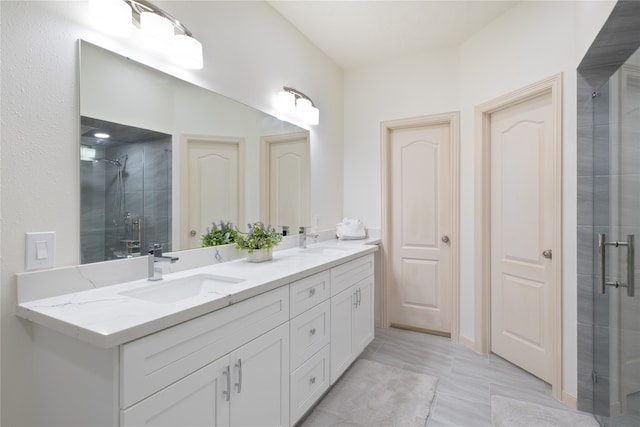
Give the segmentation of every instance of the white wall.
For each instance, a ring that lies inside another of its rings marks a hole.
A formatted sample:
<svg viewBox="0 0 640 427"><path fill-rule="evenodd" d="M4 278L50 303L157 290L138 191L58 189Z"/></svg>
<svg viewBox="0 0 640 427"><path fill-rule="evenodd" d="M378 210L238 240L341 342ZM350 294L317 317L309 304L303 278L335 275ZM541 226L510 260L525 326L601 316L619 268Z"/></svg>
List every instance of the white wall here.
<svg viewBox="0 0 640 427"><path fill-rule="evenodd" d="M459 110L461 114L461 201L461 267L460 332L467 340L474 340L474 144L474 110L477 105L557 73L563 73L563 309L564 391L573 397L577 396L576 279L576 68L615 4L611 1L593 2L522 2L502 15L457 48L433 52L365 68L345 70L345 214L367 218L369 227L380 227L380 121Z"/></svg>
<svg viewBox="0 0 640 427"><path fill-rule="evenodd" d="M223 94L274 115L273 98L283 85L292 86L308 94L321 110L320 125L311 129L312 159L312 213L319 215L319 228L329 228L342 218L343 110L342 71L264 2L154 2L169 13L181 19L202 42L205 49L205 69L196 72L179 69L141 50L138 41L119 41L96 32L87 25L87 5L85 1L1 1L0 5L1 25L1 159L1 214L2 258L0 268L1 333L2 425L13 426L30 425L32 332L29 323L15 317L16 289L15 274L24 271L25 233L32 231L57 231L57 266L76 265L79 259L79 181L78 141L79 119L78 96L78 38L84 39ZM334 165L331 175L325 175L326 165Z"/></svg>

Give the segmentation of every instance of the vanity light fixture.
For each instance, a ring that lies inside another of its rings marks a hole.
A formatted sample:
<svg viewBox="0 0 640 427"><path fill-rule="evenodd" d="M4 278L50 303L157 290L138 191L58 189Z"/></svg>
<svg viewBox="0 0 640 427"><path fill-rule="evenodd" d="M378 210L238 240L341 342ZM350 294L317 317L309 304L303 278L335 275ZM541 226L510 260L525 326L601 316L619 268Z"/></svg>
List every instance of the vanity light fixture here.
<svg viewBox="0 0 640 427"><path fill-rule="evenodd" d="M283 110L287 112L295 111L300 119L311 125L315 125L319 124L319 110L308 96L298 90L284 86L282 91L279 92L278 99L279 107Z"/></svg>
<svg viewBox="0 0 640 427"><path fill-rule="evenodd" d="M111 34L123 36L131 36L134 21L139 25L141 35L145 43L154 49L166 54L177 64L186 68L203 69L203 52L202 45L181 22L147 0L90 0L90 9L93 23L98 28Z"/></svg>

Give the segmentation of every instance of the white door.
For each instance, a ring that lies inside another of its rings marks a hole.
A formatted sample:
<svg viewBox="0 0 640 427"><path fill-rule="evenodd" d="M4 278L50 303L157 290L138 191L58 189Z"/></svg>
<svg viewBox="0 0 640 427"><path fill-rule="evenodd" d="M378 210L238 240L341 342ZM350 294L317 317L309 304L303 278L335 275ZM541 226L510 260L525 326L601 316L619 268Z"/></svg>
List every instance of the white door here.
<svg viewBox="0 0 640 427"><path fill-rule="evenodd" d="M491 114L490 122L491 146L491 351L512 362L548 382L553 383L553 310L554 286L551 265L553 260L544 256L543 252L554 247L554 148L551 93L546 93Z"/></svg>
<svg viewBox="0 0 640 427"><path fill-rule="evenodd" d="M263 138L264 151L263 202L263 219L274 227L283 226L290 226L290 233L297 233L299 226L310 226L309 202L310 196L310 170L309 143L308 134L285 135Z"/></svg>
<svg viewBox="0 0 640 427"><path fill-rule="evenodd" d="M183 145L182 196L182 216L181 239L182 249L196 248L201 246L200 238L213 221L230 221L237 225L244 223L244 194L242 148L242 140L238 139L215 137L185 137Z"/></svg>
<svg viewBox="0 0 640 427"><path fill-rule="evenodd" d="M451 334L451 247L449 239L451 232L451 188L450 165L451 132L449 123L438 123L392 129L389 139L390 211L390 247L388 251L390 271L388 278L389 300L388 307L390 324L395 326L446 334Z"/></svg>
<svg viewBox="0 0 640 427"><path fill-rule="evenodd" d="M228 365L228 356L225 356L193 373L126 410L121 411L121 425L135 427L147 426L152 427L159 427L192 426L196 427L210 426L223 427L229 425L229 405L226 392L228 385L226 375L226 369Z"/></svg>
<svg viewBox="0 0 640 427"><path fill-rule="evenodd" d="M256 426L265 427L289 426L289 324L285 323L248 343L230 354L232 377L231 414L231 425L246 427Z"/></svg>

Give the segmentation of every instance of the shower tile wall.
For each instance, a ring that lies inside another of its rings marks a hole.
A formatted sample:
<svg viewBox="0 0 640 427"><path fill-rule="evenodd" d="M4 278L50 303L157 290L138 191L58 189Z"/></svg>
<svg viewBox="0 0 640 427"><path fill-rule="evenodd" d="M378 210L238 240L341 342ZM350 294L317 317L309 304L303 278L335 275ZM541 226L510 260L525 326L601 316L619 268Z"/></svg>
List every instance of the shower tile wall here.
<svg viewBox="0 0 640 427"><path fill-rule="evenodd" d="M132 231L131 220L125 221L126 213L130 213L132 219L139 219L141 228L141 253L145 253L149 243L163 243L165 251L171 251L171 136L161 139L120 145L104 149L96 154L98 158L113 159L120 158L124 165L123 174L125 200L124 215L114 212L118 168L114 165L103 162L81 162L81 196L82 200L81 225L81 263L87 263L116 258L115 252L124 250L123 239L137 240L137 234ZM126 163L122 156L127 156Z"/></svg>

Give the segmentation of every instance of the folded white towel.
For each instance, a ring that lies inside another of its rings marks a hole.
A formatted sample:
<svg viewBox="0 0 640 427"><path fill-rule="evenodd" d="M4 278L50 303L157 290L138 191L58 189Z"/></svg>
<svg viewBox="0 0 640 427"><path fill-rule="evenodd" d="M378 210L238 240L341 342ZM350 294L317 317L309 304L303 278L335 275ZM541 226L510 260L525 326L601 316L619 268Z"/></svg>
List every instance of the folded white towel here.
<svg viewBox="0 0 640 427"><path fill-rule="evenodd" d="M339 239L345 240L354 239L363 239L367 237L367 231L363 223L357 218L349 218L347 217L342 220L342 222L336 225L336 233Z"/></svg>

